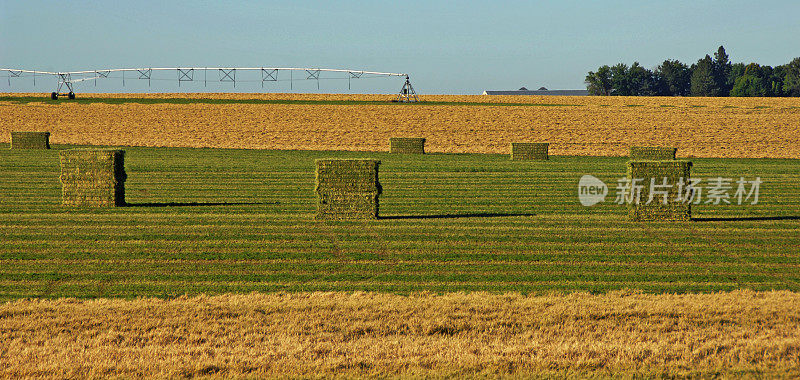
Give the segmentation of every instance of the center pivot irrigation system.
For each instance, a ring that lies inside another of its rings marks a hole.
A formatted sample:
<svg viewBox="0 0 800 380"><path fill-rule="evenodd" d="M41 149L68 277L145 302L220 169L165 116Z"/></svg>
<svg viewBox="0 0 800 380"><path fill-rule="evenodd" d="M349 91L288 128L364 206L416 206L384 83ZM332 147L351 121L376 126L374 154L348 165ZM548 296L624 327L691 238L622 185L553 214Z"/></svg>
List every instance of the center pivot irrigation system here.
<svg viewBox="0 0 800 380"><path fill-rule="evenodd" d="M405 82L397 98L397 102L415 102L419 100L410 82L408 74L366 71L360 70L313 68L269 68L265 67L247 68L176 67L174 68L131 68L57 72L1 68L0 72L6 72L9 86L12 82L12 78L19 78L32 77L35 86L37 76L42 77L50 76L57 79L57 90L51 93L51 99L56 100L61 96L66 96L70 99L75 99L75 85L83 82L94 81L112 78L120 78L124 87L126 80L146 80L149 86L155 72L175 72L176 79L179 86L184 82L197 82L201 81L206 85L210 82L224 82L231 83L235 88L237 81L237 73L248 73L259 72L262 88L265 82L278 82L278 72L289 72L290 87L295 80L293 72L300 72L304 74L296 80L316 80L318 88L320 79L348 79L348 88L352 79L376 77L405 77ZM347 78L321 78L323 73L344 74ZM244 79L240 77L239 82L259 82L259 80ZM61 92L65 87L69 92Z"/></svg>

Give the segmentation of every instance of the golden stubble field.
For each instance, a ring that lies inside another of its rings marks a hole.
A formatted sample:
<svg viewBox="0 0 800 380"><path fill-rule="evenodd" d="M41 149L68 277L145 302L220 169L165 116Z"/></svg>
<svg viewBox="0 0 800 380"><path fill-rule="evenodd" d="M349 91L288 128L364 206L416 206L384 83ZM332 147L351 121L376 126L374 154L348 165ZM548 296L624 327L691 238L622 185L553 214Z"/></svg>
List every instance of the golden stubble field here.
<svg viewBox="0 0 800 380"><path fill-rule="evenodd" d="M509 153L509 142L542 141L551 143L551 155L626 155L628 147L634 145L663 145L679 147L679 157L800 158L800 99L782 98L725 98L461 96L436 95L422 96L423 101L550 104L567 104L558 106L427 105L389 105L390 95L282 94L94 94L80 94L80 97L206 98L221 99L360 100L384 101L388 104L140 104L129 103L121 104L49 102L40 94L30 94L42 97L44 101L24 104L0 101L0 142L9 142L11 131L50 131L52 143L133 146L161 146L276 149L386 151L391 136L427 137L426 150L432 152L463 153Z"/></svg>
<svg viewBox="0 0 800 380"><path fill-rule="evenodd" d="M173 299L21 300L0 305L0 378L34 377L49 378L144 377L169 378L204 376L223 377L408 377L587 376L591 375L631 377L691 376L712 377L743 376L800 377L800 294L789 292L735 291L730 293L673 295L614 292L602 295L583 293L524 296L519 294L455 293L440 295L425 293L406 296L374 293L312 293L203 296Z"/></svg>

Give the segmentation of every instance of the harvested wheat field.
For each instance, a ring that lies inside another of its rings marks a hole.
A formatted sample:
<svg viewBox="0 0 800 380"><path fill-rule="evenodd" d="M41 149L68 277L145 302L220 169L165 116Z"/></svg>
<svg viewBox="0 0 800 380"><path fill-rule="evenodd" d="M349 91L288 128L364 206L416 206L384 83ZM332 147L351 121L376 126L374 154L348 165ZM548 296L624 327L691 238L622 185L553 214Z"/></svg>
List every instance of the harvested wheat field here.
<svg viewBox="0 0 800 380"><path fill-rule="evenodd" d="M4 121L0 127L0 142L7 142L10 131L51 131L54 144L68 144L272 149L388 151L388 138L395 136L421 136L427 138L426 150L432 152L465 153L507 153L510 142L534 141L550 142L550 153L556 155L625 156L630 146L675 146L682 157L760 158L800 158L800 99L782 98L558 97L536 96L455 96L439 95L421 96L421 104L392 104L390 95L215 94L159 94L155 95L109 94L79 94L79 100L50 102L40 94L0 96L0 109Z"/></svg>
<svg viewBox="0 0 800 380"><path fill-rule="evenodd" d="M760 376L800 377L800 295L792 292L735 291L728 293L681 295L650 295L633 292L614 292L603 295L580 293L526 297L518 294L456 293L441 295L422 293L405 296L376 293L323 293L263 294L184 297L173 299L21 300L0 305L0 376L8 378L29 377L191 377L209 375L213 377L350 377L399 376L403 377L590 376Z"/></svg>

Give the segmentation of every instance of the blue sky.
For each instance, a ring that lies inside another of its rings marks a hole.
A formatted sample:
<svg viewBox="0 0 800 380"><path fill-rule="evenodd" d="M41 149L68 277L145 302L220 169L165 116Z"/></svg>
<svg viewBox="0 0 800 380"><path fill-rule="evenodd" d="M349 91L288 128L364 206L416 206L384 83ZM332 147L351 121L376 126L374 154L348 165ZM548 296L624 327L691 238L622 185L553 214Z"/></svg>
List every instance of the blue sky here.
<svg viewBox="0 0 800 380"><path fill-rule="evenodd" d="M783 64L800 55L800 1L466 1L196 1L0 1L0 67L64 71L123 67L222 66L289 66L358 69L410 73L418 93L478 94L485 89L539 88L564 89L584 88L583 80L587 72L605 64L638 62L652 68L668 57L691 63L723 44L734 62L755 62L771 65ZM368 79L353 85L352 92L396 92L402 83L397 79ZM27 81L15 81L11 87L2 79L0 91L51 91L40 79L35 89ZM346 81L323 82L320 92L348 92ZM125 91L117 80L97 87L87 85L82 91ZM154 86L153 91L192 91L191 85L178 88L176 84L164 81ZM316 83L294 83L295 92L317 92ZM259 84L237 85L237 91L261 91ZM289 91L288 83L279 83L263 91ZM127 91L148 91L145 87L128 86ZM221 85L212 90L231 91Z"/></svg>

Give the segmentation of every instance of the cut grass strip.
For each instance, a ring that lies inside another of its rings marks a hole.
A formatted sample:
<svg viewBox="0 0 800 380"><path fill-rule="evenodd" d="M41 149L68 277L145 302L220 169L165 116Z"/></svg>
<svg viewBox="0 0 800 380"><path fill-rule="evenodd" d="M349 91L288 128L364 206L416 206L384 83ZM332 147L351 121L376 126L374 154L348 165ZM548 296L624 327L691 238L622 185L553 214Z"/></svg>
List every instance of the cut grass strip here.
<svg viewBox="0 0 800 380"><path fill-rule="evenodd" d="M107 211L59 207L57 151L66 147L56 145L53 152L0 151L0 233L4 238L0 259L7 264L0 272L3 299L27 297L175 296L187 293L239 291L367 290L396 292L419 291L605 291L627 287L658 293L736 289L797 289L800 237L795 233L800 223L800 180L796 160L767 160L693 159L696 176L761 176L764 181L759 205L735 206L696 205L694 216L719 220L641 225L625 220L625 208L608 202L589 208L579 205L575 183L584 174L594 174L611 186L625 173L625 157L553 157L544 165L508 161L507 155L429 155L423 160L392 156L384 152L321 152L127 147L126 201L135 205ZM360 222L315 222L314 158L380 158L383 219Z"/></svg>

